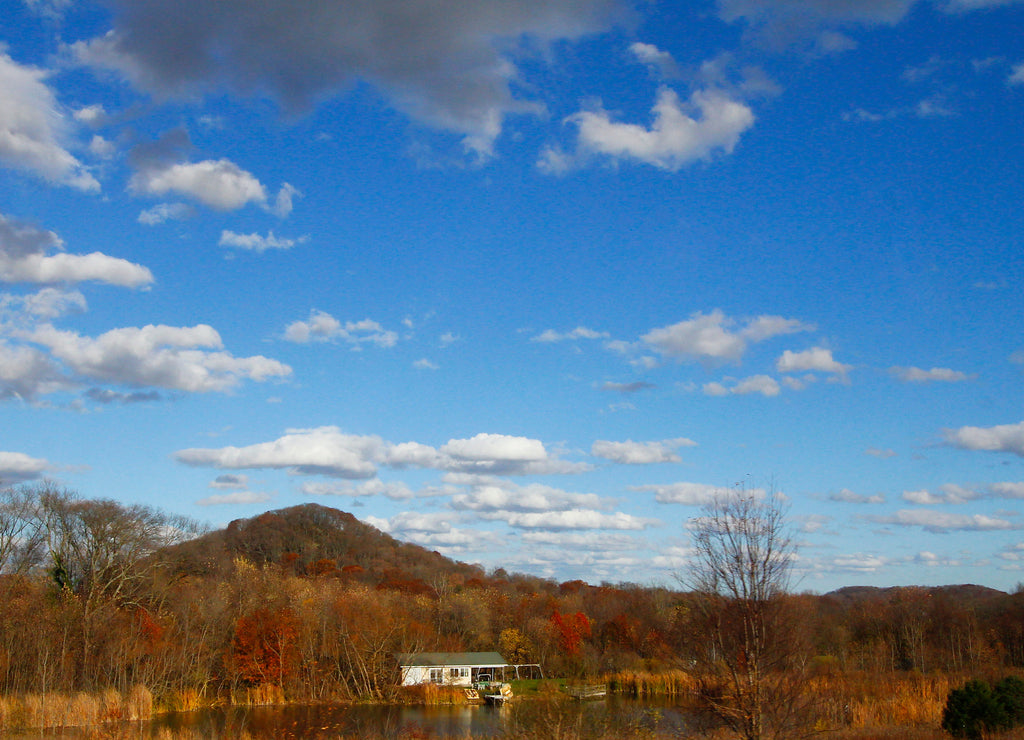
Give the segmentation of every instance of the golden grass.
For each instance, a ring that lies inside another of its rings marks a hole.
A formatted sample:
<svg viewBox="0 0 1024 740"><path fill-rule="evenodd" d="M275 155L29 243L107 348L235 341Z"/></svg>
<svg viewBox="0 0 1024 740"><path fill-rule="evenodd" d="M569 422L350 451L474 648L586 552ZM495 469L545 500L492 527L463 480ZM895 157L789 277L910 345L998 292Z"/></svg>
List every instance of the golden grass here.
<svg viewBox="0 0 1024 740"><path fill-rule="evenodd" d="M125 695L112 689L92 694L81 692L70 694L57 693L33 694L0 697L0 734L17 729L52 727L56 728L90 726L115 721L151 719L153 715L153 696L145 686L135 686Z"/></svg>
<svg viewBox="0 0 1024 740"><path fill-rule="evenodd" d="M659 673L635 672L620 672L604 677L610 691L635 697L658 696L670 696L675 697L696 695L698 687L698 680L690 674L683 671L667 671Z"/></svg>

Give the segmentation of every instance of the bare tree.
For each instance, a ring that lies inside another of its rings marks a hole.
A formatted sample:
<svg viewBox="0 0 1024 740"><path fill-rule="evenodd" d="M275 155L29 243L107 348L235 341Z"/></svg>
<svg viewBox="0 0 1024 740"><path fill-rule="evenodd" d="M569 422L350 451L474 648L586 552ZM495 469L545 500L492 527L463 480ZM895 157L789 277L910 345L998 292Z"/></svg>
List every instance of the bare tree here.
<svg viewBox="0 0 1024 740"><path fill-rule="evenodd" d="M694 551L691 569L679 579L695 593L698 611L697 658L703 674L704 698L712 711L745 740L797 736L798 708L802 703L803 656L799 643L799 629L787 608L794 549L785 518L785 510L776 498L759 496L746 489L723 493L690 522Z"/></svg>
<svg viewBox="0 0 1024 740"><path fill-rule="evenodd" d="M38 499L34 489L24 487L0 489L0 574L22 574L38 563L43 554L44 531L38 515Z"/></svg>

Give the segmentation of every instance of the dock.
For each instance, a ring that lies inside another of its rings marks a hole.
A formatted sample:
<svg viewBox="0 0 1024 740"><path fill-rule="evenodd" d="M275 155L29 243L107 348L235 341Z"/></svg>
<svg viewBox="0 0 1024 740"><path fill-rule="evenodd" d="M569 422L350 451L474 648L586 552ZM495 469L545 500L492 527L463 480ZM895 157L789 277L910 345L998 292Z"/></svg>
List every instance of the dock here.
<svg viewBox="0 0 1024 740"><path fill-rule="evenodd" d="M585 700L603 698L607 696L607 686L604 684L592 684L588 685L583 685L567 686L563 687L564 691L574 698L581 701Z"/></svg>

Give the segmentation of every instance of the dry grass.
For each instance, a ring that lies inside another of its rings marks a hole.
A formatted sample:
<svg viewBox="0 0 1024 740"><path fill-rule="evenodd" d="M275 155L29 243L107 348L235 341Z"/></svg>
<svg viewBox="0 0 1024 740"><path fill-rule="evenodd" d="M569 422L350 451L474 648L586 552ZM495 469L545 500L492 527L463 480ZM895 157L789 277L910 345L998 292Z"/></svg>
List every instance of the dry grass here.
<svg viewBox="0 0 1024 740"><path fill-rule="evenodd" d="M153 696L144 686L136 686L125 696L111 688L91 695L83 692L72 694L50 693L0 697L0 735L19 729L46 727L58 728L91 726L116 721L134 721L150 719L153 715Z"/></svg>
<svg viewBox="0 0 1024 740"><path fill-rule="evenodd" d="M669 671L660 673L621 672L609 675L605 679L610 691L638 698L649 696L668 696L675 697L696 695L699 681L690 674L683 671Z"/></svg>

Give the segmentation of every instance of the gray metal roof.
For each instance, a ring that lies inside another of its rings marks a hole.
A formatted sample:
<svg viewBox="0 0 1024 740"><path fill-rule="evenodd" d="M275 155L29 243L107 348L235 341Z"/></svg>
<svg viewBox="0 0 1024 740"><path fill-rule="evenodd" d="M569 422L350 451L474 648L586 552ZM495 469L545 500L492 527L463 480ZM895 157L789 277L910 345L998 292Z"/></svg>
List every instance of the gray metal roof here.
<svg viewBox="0 0 1024 740"><path fill-rule="evenodd" d="M459 666L485 666L492 667L509 665L505 659L497 652L433 652L429 653L401 653L396 655L401 666L427 666L436 667Z"/></svg>

